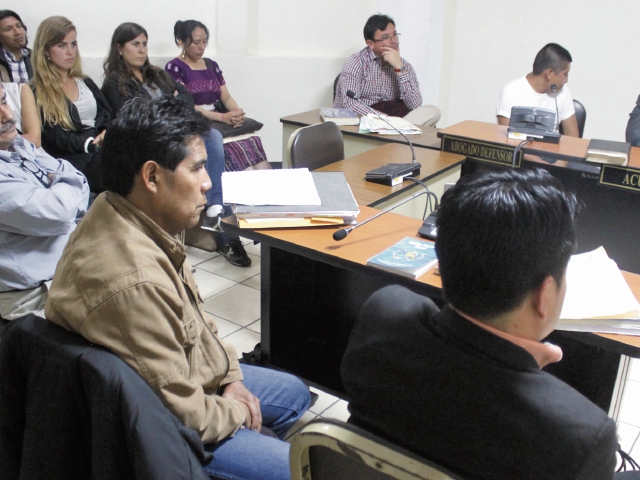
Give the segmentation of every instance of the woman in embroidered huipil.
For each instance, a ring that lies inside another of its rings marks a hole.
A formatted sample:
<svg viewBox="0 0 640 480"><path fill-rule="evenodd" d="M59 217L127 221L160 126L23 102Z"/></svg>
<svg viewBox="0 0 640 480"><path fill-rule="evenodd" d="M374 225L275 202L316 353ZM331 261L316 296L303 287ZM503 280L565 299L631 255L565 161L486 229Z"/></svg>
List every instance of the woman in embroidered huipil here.
<svg viewBox="0 0 640 480"><path fill-rule="evenodd" d="M181 55L167 63L165 70L173 79L182 84L192 95L197 109L213 122L219 122L239 128L243 125L245 114L230 94L221 70L216 62L203 56L210 36L206 25L196 20L177 21L174 27L174 36L176 44L182 49ZM236 141L225 141L225 154L226 170L231 171L270 168L260 138L255 135L247 137L237 137Z"/></svg>

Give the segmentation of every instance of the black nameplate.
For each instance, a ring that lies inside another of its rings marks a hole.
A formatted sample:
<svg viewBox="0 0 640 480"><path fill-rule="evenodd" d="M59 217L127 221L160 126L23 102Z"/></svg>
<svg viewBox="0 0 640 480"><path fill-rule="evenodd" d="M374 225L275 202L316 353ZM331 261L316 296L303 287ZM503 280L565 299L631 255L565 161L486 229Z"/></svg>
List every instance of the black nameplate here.
<svg viewBox="0 0 640 480"><path fill-rule="evenodd" d="M638 192L640 192L640 169L637 169L629 167L623 167L603 164L601 170L599 182L602 185Z"/></svg>
<svg viewBox="0 0 640 480"><path fill-rule="evenodd" d="M485 142L477 140L447 135L445 133L442 137L441 151L445 152L459 154L480 161L498 165L511 167L513 164L513 153L516 147ZM515 165L516 169L520 167L524 151L520 150L517 155Z"/></svg>

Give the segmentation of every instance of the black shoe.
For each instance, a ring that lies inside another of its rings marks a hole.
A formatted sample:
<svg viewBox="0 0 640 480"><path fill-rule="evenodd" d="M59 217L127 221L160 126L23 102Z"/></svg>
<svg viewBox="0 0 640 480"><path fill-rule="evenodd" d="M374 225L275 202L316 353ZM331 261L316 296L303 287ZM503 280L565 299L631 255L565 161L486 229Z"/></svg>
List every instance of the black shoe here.
<svg viewBox="0 0 640 480"><path fill-rule="evenodd" d="M243 267L247 267L251 265L252 262L239 238L233 238L229 243L229 245L221 246L220 251L227 259L232 265Z"/></svg>

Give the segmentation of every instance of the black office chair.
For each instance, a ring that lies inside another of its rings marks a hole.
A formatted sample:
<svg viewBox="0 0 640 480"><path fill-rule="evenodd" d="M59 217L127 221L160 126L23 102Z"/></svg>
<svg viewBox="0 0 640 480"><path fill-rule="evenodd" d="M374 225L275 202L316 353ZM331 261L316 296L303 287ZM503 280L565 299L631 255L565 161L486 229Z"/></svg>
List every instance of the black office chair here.
<svg viewBox="0 0 640 480"><path fill-rule="evenodd" d="M332 122L324 122L296 130L291 136L289 141L287 150L289 163L289 168L308 168L311 170L317 169L336 161L344 159L344 143L342 133L337 125Z"/></svg>
<svg viewBox="0 0 640 480"><path fill-rule="evenodd" d="M573 101L574 105L576 118L578 126L579 134L580 139L583 137L584 129L586 121L586 110L583 104L579 101L574 99ZM559 130L560 134L564 134L562 126L560 123Z"/></svg>
<svg viewBox="0 0 640 480"><path fill-rule="evenodd" d="M334 81L333 88L333 99L335 102L335 99L337 87L338 82L340 78L340 74L338 74L335 79Z"/></svg>
<svg viewBox="0 0 640 480"><path fill-rule="evenodd" d="M212 457L204 451L202 442L196 432L186 427L169 411L147 383L121 359L104 348L91 344L82 337L33 314L12 321L6 328L0 348L0 478L9 480L27 478L35 480L78 479L122 480L127 479L189 479L210 480L201 465Z"/></svg>
<svg viewBox="0 0 640 480"><path fill-rule="evenodd" d="M400 479L407 480L460 480L460 477L435 464L353 425L327 418L310 421L292 440L290 453L291 480L302 480L310 477L316 480L351 479L386 480Z"/></svg>

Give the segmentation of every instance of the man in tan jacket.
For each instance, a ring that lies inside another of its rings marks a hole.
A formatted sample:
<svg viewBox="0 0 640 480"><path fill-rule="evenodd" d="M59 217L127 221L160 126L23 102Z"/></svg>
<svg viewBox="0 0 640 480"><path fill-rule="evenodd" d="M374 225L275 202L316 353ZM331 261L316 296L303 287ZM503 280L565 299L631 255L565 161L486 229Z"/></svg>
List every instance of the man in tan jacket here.
<svg viewBox="0 0 640 480"><path fill-rule="evenodd" d="M239 365L234 349L220 340L215 324L202 309L202 302L186 254L186 248L177 237L184 229L195 225L206 203L205 193L212 185L205 166L207 156L202 139L209 129L206 119L173 98L155 100L135 99L124 107L105 137L102 158L103 183L108 192L101 194L70 239L56 270L45 312L49 320L115 352L147 381L171 411L187 426L197 431L215 458L206 468L208 474L238 478L289 478L288 443L258 434L263 422L281 438L309 406L309 392L301 381L289 375L257 367Z"/></svg>

